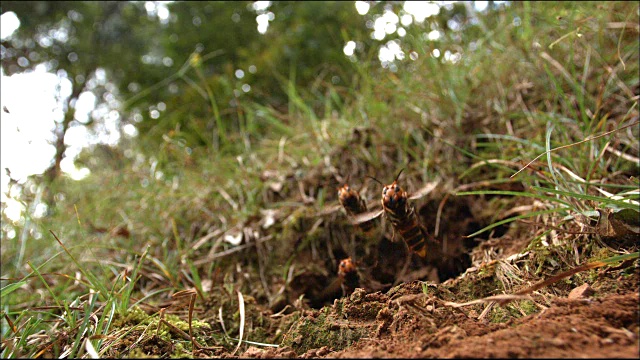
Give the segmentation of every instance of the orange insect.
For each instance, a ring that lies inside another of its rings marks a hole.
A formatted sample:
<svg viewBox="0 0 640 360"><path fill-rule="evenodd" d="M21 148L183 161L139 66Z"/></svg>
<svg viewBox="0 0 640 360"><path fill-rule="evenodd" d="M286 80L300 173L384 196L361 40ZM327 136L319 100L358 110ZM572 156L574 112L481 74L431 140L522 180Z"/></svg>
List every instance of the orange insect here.
<svg viewBox="0 0 640 360"><path fill-rule="evenodd" d="M348 216L352 218L367 212L368 208L364 199L359 195L359 191L357 191L346 183L337 189L339 203L325 207L318 215L326 215L335 212L341 207L343 208ZM374 228L376 221L370 219L365 221L361 221L357 224L353 221L351 221L354 225L358 225L362 231L368 234Z"/></svg>
<svg viewBox="0 0 640 360"><path fill-rule="evenodd" d="M338 276L341 281L341 285L344 295L351 293L359 284L357 271L356 267L351 258L346 258L341 260L338 266Z"/></svg>
<svg viewBox="0 0 640 360"><path fill-rule="evenodd" d="M353 217L367 212L367 206L365 201L360 197L359 193L351 188L348 184L344 184L342 187L338 188L338 195L339 201L342 206L345 210L348 215ZM370 231L373 227L375 225L375 221L372 219L358 224L361 229L366 233Z"/></svg>
<svg viewBox="0 0 640 360"><path fill-rule="evenodd" d="M423 258L427 256L427 241L437 243L437 241L430 236L424 227L419 221L414 208L407 200L414 199L424 196L433 190L438 182L434 182L427 185L411 196L399 186L397 181L404 168L397 175L393 183L389 185L385 185L373 177L372 179L383 185L381 201L382 209L380 210L356 216L354 220L357 223L369 221L384 213L386 217L391 223L395 231L401 236L408 246L410 250L416 253ZM441 247L435 246L432 250L439 253Z"/></svg>

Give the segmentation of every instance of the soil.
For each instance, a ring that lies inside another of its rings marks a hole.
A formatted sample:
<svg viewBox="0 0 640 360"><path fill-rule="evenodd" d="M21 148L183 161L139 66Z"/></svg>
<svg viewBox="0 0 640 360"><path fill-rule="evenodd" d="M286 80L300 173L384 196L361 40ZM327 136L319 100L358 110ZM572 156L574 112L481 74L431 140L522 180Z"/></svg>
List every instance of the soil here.
<svg viewBox="0 0 640 360"><path fill-rule="evenodd" d="M639 299L640 261L637 257L577 272L526 292L533 284L588 263L638 251L637 239L617 236L615 232L597 234L597 222L565 223L561 229L544 216L528 222L510 222L471 238L465 236L515 214L507 209L531 209L531 200L509 196L451 196L456 185L442 180L427 194L412 201L419 225L424 227L427 254L424 258L411 251L384 215L362 224L355 224L339 205L335 189L343 186L347 178L361 179L374 170L359 166L367 162L351 158L353 153L338 148L331 163L345 165L338 170L319 166L302 179L292 175L264 174L264 180L271 183L263 197L270 202L296 205L275 207L251 218L237 227L243 244L223 253L210 279L203 279L203 288L195 306L193 337L206 348L191 352L183 339L152 338L141 354L165 357L320 358L336 358L543 357L639 358ZM380 186L362 183L358 192L370 204L380 204ZM425 182L407 170L397 182L409 190L420 189ZM186 332L187 305L169 307L167 314L178 315L182 323L172 322ZM315 197L324 190L327 205L321 210L304 196ZM492 189L522 191L522 183L496 183ZM384 158L394 158L393 146L375 149ZM495 296L525 294L497 304ZM213 261L207 254L193 263L202 264ZM356 145L371 146L362 133ZM153 306L146 315L157 315L158 308ZM105 356L120 356L126 353L112 352ZM220 245L224 235L211 241ZM237 346L239 337L248 342ZM137 342L134 334L126 341ZM125 345L113 351L127 351ZM135 323L148 320L126 320ZM351 174L342 178L336 174Z"/></svg>
<svg viewBox="0 0 640 360"><path fill-rule="evenodd" d="M536 282L590 261L616 255L602 238L590 236L558 235L547 242L532 243L532 232L541 233L545 228L520 224L498 226L492 232L469 240L463 236L496 222L494 208L504 206L505 199L500 197L446 197L448 183L439 186L428 196L415 202L420 221L432 235L437 225L440 232L428 241L429 250L442 245L442 256L422 258L412 253L383 217L375 222L374 230L360 228L344 220L345 213L337 212L319 217L317 212L294 211L282 220L283 248L272 245L271 254L285 254L294 268L288 281L281 285L283 295L278 302L261 297L259 290L255 292L256 305L247 307L254 328L247 330L245 339L279 346L273 347L243 345L237 353L225 350L212 355L253 358L400 358L478 357L482 358L577 357L599 358L606 357L639 358L639 296L640 264L637 258L612 267L603 267L575 274L506 304L483 302L456 307L451 305L503 294L512 294ZM356 267L350 278L340 278L336 274L345 270L347 256ZM638 249L635 241L626 243L626 248L616 247L617 251L630 252ZM456 220L436 224L438 209L442 209L441 218ZM230 300L228 310L231 314L238 304ZM315 185L337 188L340 183L330 183ZM211 320L212 328L218 329L218 321ZM213 312L207 316L217 319Z"/></svg>
<svg viewBox="0 0 640 360"><path fill-rule="evenodd" d="M294 330L289 334L298 338L283 341L292 345L268 350L250 347L240 357L270 358L287 357L313 358L317 357L332 358L470 358L528 358L533 357L556 358L639 358L638 331L638 268L629 276L616 278L606 273L592 296L575 298L554 298L549 306L536 313L519 318L496 323L487 319L479 320L477 312L463 308L459 309L443 306L439 298L426 296L412 284L404 285L393 295L375 293L366 295L356 292L349 298L337 300L327 312L325 325L309 332ZM336 351L332 345L318 346L313 341L325 327L345 338L360 332L359 339L343 347L340 340L337 345L344 348ZM315 322L323 311L313 311L304 317L301 322ZM616 291L605 288L612 283L617 283ZM377 309L375 315L362 309ZM309 329L301 326L299 330Z"/></svg>
<svg viewBox="0 0 640 360"><path fill-rule="evenodd" d="M132 331L104 355L111 357L127 356L257 358L526 358L534 357L555 358L639 358L640 304L639 298L640 262L637 257L575 273L531 291L522 291L541 281L585 263L611 258L617 254L605 241L607 237L575 236L558 237L555 244L533 243L523 224L493 231L501 237L476 238L469 242L460 234L471 233L487 223L481 216L471 217L454 225L440 224L441 234L428 241L429 249L444 243L441 259L418 257L379 220L370 233L340 219L345 214L331 213L319 223L317 213L297 210L273 223L284 226L271 234L280 233L279 242L270 242L271 237L255 236L253 245L228 257L229 269L224 277L212 278L195 305L192 331L187 324L189 304L175 301L167 310L166 319L174 328L157 326L158 307L144 308L119 322L163 331L140 342L141 330ZM484 212L469 210L471 201L458 200L450 201L448 211L479 215ZM419 206L420 221L429 224L425 216L443 200L436 195ZM525 293L506 302L494 302L498 295ZM637 244L626 242L627 248L617 247L618 254L636 251ZM191 332L202 348L191 352ZM240 336L247 342L237 346Z"/></svg>

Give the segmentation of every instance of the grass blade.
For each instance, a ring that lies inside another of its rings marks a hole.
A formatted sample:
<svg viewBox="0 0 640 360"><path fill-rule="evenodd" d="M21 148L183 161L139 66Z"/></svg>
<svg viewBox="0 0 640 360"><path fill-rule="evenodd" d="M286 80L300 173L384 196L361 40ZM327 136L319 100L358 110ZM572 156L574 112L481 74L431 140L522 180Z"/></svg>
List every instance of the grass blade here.
<svg viewBox="0 0 640 360"><path fill-rule="evenodd" d="M496 227L516 220L526 218L532 217L540 215L553 213L561 211L567 209L563 208L556 208L552 209L535 212L532 212L527 214L515 216L504 220L499 221L488 226L473 233L469 235L463 236L466 238L470 238L478 235Z"/></svg>

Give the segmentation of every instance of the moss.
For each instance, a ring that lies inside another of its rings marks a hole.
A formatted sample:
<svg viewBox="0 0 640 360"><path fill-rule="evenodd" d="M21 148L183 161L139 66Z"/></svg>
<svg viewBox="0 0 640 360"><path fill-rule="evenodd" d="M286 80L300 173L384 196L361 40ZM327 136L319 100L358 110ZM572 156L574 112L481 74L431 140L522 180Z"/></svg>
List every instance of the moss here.
<svg viewBox="0 0 640 360"><path fill-rule="evenodd" d="M159 355L153 355L147 354L140 348L134 348L126 354L126 357L131 358L159 358Z"/></svg>
<svg viewBox="0 0 640 360"><path fill-rule="evenodd" d="M592 251L590 255L590 260L588 261L593 261L602 260L606 259L612 256L612 252L608 249L603 247L598 247Z"/></svg>
<svg viewBox="0 0 640 360"><path fill-rule="evenodd" d="M374 320L380 310L386 306L384 303L374 302L368 302L360 304L349 304L345 305L344 309L344 313L347 318L351 319L355 318L365 320Z"/></svg>
<svg viewBox="0 0 640 360"><path fill-rule="evenodd" d="M295 312L285 316L281 318L280 322L274 335L269 342L271 343L275 343L279 344L283 342L284 337L294 324L299 320L301 316L300 312Z"/></svg>
<svg viewBox="0 0 640 360"><path fill-rule="evenodd" d="M117 316L112 325L114 327L119 327L135 325L142 324L148 324L150 316L146 312L140 308L136 306L134 306L124 315Z"/></svg>
<svg viewBox="0 0 640 360"><path fill-rule="evenodd" d="M497 294L504 290L502 283L494 276L495 272L490 274L486 272L483 274L479 274L473 277L465 279L457 282L452 286L448 290L455 295L455 301L467 301L481 298Z"/></svg>
<svg viewBox="0 0 640 360"><path fill-rule="evenodd" d="M247 333L247 339L250 339L251 341L258 342L267 342L268 337L269 335L267 331L262 327L258 327L253 329L252 330L248 335Z"/></svg>
<svg viewBox="0 0 640 360"><path fill-rule="evenodd" d="M496 267L494 266L483 266L479 268L477 275L482 278L487 277L493 276L495 275Z"/></svg>
<svg viewBox="0 0 640 360"><path fill-rule="evenodd" d="M537 307L533 301L527 300L523 300L520 304L521 309L525 312L526 315L530 315L538 312L539 308Z"/></svg>
<svg viewBox="0 0 640 360"><path fill-rule="evenodd" d="M185 349L183 343L179 342L175 344L174 351L170 356L172 358L186 358L193 357L192 353L188 350Z"/></svg>
<svg viewBox="0 0 640 360"><path fill-rule="evenodd" d="M341 320L336 321L324 312L317 312L315 316L311 315L300 319L284 336L281 346L289 346L297 353L303 353L311 349L319 348L326 346L335 350L339 350L351 345L362 337L369 333L368 328L361 328L354 326L350 326L348 322Z"/></svg>
<svg viewBox="0 0 640 360"><path fill-rule="evenodd" d="M492 323L504 323L508 321L511 317L511 315L509 311L503 307L498 306L494 306L494 307L491 312L490 321Z"/></svg>
<svg viewBox="0 0 640 360"><path fill-rule="evenodd" d="M178 328L183 331L188 332L189 330L189 325L188 321L184 321L175 315L166 315L165 320ZM208 323L194 319L193 318L191 324L193 330L204 328L210 329L212 327Z"/></svg>
<svg viewBox="0 0 640 360"><path fill-rule="evenodd" d="M337 299L334 303L333 307L332 307L334 312L338 318L339 318L343 317L344 311L344 305L345 299L343 298L339 299Z"/></svg>
<svg viewBox="0 0 640 360"><path fill-rule="evenodd" d="M516 303L510 303L503 308L509 315L509 317L516 318L522 318L523 316L527 316L538 312L538 308L535 303L529 300L524 300ZM507 320L498 322L503 322Z"/></svg>
<svg viewBox="0 0 640 360"><path fill-rule="evenodd" d="M130 347L138 341L142 335L139 331L134 330L123 339L119 347L114 349L110 356L124 356L133 358L167 356L183 358L192 356L189 344L189 350L184 348L183 343L191 344L191 342L185 339L173 329L165 324L158 326L160 319L157 314L149 315L137 307L133 307L126 315L120 317L114 321L113 326L123 329L132 327L143 328L148 330L137 347ZM206 347L212 337L202 335L210 332L211 326L205 322L193 319L192 324L193 335L198 342ZM164 320L176 328L188 334L189 332L189 323L177 316L172 314L166 314Z"/></svg>

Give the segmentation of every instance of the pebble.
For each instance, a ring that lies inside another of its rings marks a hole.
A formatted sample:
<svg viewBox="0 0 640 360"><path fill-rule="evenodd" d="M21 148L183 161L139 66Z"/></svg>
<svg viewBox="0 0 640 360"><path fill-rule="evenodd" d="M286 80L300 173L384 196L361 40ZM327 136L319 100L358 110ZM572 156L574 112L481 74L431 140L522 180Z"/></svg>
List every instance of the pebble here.
<svg viewBox="0 0 640 360"><path fill-rule="evenodd" d="M594 294L596 292L589 286L590 285L586 283L576 288L575 288L569 293L568 298L574 300L588 297Z"/></svg>

